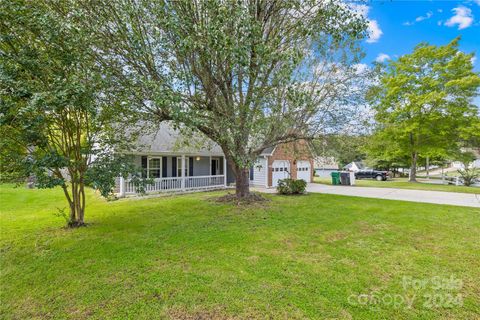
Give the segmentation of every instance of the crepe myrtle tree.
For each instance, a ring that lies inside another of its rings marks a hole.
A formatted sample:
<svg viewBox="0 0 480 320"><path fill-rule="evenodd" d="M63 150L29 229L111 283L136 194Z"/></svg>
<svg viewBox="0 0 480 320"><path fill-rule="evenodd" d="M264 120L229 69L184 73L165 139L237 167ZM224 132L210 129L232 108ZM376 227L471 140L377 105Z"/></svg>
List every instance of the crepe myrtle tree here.
<svg viewBox="0 0 480 320"><path fill-rule="evenodd" d="M246 0L238 1L227 0L123 1L105 1L80 5L90 18L84 25L99 32L94 44L98 61L123 89L118 91L130 92L128 103L135 111L159 121L171 120L201 132L221 147L236 176L236 194L238 198L249 197L249 168L263 149L279 144L313 137L321 126L323 130L338 125L347 105L352 105L360 88L358 64L361 56L357 41L365 36L366 22L359 13L339 1L303 0L279 1Z"/></svg>
<svg viewBox="0 0 480 320"><path fill-rule="evenodd" d="M68 203L69 213L66 218L70 227L84 226L84 220L86 201L85 186L89 183L96 186L106 197L112 190L112 175L126 174L129 168L121 158L113 155L106 156L104 145L114 145L108 129L118 120L118 107L114 112L104 100L105 80L99 73L91 56L86 49L91 35L75 27L75 20L81 18L70 14L71 21L55 13L45 2L20 1L1 1L0 24L0 129L2 152L0 152L2 168L12 168L9 172L10 180L19 181L27 177L33 177L31 183L41 188L61 187ZM102 168L109 172L109 176L100 173ZM108 161L110 165L96 165ZM96 174L89 174L89 170L94 170ZM110 181L105 181L105 177L110 177ZM95 156L100 161L93 161Z"/></svg>

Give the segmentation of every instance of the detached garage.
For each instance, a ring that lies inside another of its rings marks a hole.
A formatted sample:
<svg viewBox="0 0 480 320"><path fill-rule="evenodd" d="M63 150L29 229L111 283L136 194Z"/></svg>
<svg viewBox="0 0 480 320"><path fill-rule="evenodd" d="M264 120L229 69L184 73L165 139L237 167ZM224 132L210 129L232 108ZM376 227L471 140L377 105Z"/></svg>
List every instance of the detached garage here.
<svg viewBox="0 0 480 320"><path fill-rule="evenodd" d="M310 161L306 160L300 160L298 161L297 162L297 179L302 179L308 182L311 182L312 168Z"/></svg>
<svg viewBox="0 0 480 320"><path fill-rule="evenodd" d="M257 159L256 163L250 168L250 184L254 186L265 187L276 187L279 180L289 178L298 179L302 179L308 182L312 182L313 178L313 155L306 141L302 140L294 143L281 144L273 148L266 148Z"/></svg>

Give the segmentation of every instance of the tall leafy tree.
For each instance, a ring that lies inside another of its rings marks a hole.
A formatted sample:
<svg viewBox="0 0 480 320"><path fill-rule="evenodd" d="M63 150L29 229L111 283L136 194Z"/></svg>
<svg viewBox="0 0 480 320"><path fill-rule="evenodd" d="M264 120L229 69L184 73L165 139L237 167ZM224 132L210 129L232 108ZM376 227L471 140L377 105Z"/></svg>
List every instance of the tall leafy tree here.
<svg viewBox="0 0 480 320"><path fill-rule="evenodd" d="M341 107L351 102L360 89L359 84L353 85L358 76L358 71L353 65L359 62L360 54L357 43L365 35L366 23L360 15L340 2L313 0L268 1L260 0L208 0L202 1L180 0L162 1L101 1L83 7L92 17L90 27L100 32L96 43L99 63L117 77L117 83L123 86L129 100L128 104L157 121L172 120L199 131L220 145L236 176L236 193L239 198L249 197L249 168L264 148L313 136L317 128L334 125L342 111Z"/></svg>
<svg viewBox="0 0 480 320"><path fill-rule="evenodd" d="M0 15L0 132L2 139L2 147L1 158L2 168L15 168L9 171L12 179L17 180L29 176L34 177L33 182L41 188L61 187L68 203L69 211L67 218L69 227L83 226L86 202L85 188L88 170L92 165L92 159L101 143L109 141L105 129L112 125L116 115L102 99L105 94L105 78L100 74L92 57L88 51L91 35L82 29L75 27L82 18L72 13L67 17L61 13L67 2L57 1L56 12L47 2L30 0L2 1ZM109 193L103 188L101 193Z"/></svg>
<svg viewBox="0 0 480 320"><path fill-rule="evenodd" d="M379 83L369 93L369 98L375 111L376 129L374 136L377 142L371 144L377 148L370 149L370 153L382 154L387 158L399 158L408 157L410 165L410 181L416 181L416 167L420 155L443 158L458 151L459 143L468 133L478 120L479 110L473 103L473 98L478 95L480 84L479 74L473 71L472 59L473 55L461 52L458 48L460 39L457 38L445 46L436 46L425 43L419 44L411 54L407 54L394 61L390 61L387 67L380 76Z"/></svg>

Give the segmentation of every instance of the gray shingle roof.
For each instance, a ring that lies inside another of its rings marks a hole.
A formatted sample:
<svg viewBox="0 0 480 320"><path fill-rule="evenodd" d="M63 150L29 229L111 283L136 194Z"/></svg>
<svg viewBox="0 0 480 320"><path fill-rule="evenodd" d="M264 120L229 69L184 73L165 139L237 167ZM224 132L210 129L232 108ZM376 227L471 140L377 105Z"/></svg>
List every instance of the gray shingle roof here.
<svg viewBox="0 0 480 320"><path fill-rule="evenodd" d="M163 122L158 126L158 130L145 130L145 134L140 134L134 145L136 146L134 150L130 150L131 153L142 154L175 154L198 155L208 156L209 155L214 155L219 156L224 154L218 145L199 133L188 133L186 134L174 128L172 124L167 122Z"/></svg>
<svg viewBox="0 0 480 320"><path fill-rule="evenodd" d="M267 147L269 148L265 148L261 153L261 155L265 155L269 156L272 155L272 154L275 149L275 147Z"/></svg>

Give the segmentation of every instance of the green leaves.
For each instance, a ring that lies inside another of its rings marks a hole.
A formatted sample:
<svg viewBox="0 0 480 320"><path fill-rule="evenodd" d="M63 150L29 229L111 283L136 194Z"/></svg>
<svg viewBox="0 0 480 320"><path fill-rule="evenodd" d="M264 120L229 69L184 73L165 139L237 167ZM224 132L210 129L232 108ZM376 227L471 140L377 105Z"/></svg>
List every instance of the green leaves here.
<svg viewBox="0 0 480 320"><path fill-rule="evenodd" d="M67 0L52 2L48 0L32 1L22 0L10 1L0 0L1 7L0 16L0 133L2 137L0 160L2 172L8 172L7 179L22 183L28 177L38 188L50 188L61 185L70 208L70 223L82 226L85 204L85 180L92 156L98 153L97 149L111 147L107 142L112 134L111 130L113 122L119 118L120 111L110 108L115 104L106 101L111 89L109 74L102 74L100 67L94 57L94 51L91 45L92 32L78 24L82 17L81 11L72 10L76 4Z"/></svg>
<svg viewBox="0 0 480 320"><path fill-rule="evenodd" d="M134 166L133 157L120 155L113 155L108 152L102 152L95 155L95 159L89 167L85 174L85 184L97 189L103 197L108 198L114 193L114 189L116 185L116 178L121 177L127 178L130 174L142 181L141 178L137 177L138 172L136 171L139 169Z"/></svg>
<svg viewBox="0 0 480 320"><path fill-rule="evenodd" d="M263 2L209 0L193 2L188 0L172 1L157 1L120 2L102 1L94 7L83 6L92 18L88 20L89 28L95 30L98 36L95 45L102 54L96 57L107 73L113 74L119 87L116 92L125 92L125 102L132 110L151 120L172 120L199 131L220 145L229 159L234 163L247 168L264 148L314 135L321 117L319 110L332 108L332 99L338 104L344 99L339 92L346 92L345 79L334 79L326 72L318 74L313 73L317 64L336 65L348 75L352 74L349 64L358 63L359 52L355 42L364 34L366 25L363 19L355 16L348 7L336 3L316 0L269 1Z"/></svg>
<svg viewBox="0 0 480 320"><path fill-rule="evenodd" d="M402 56L396 61L391 61L386 70L381 74L380 85L370 92L369 98L376 112L377 131L374 137L387 146L383 149L370 150L370 154L376 153L377 158L381 153L386 159L391 152L387 150L393 148L397 154L405 157L413 153L418 153L425 156L430 155L452 156L465 140L465 132L471 132L471 129L479 119L478 108L472 104L473 98L478 95L478 89L480 85L480 75L474 72L471 60L473 54L466 54L458 50L459 38L444 46L435 46L422 43L417 46L413 53Z"/></svg>

